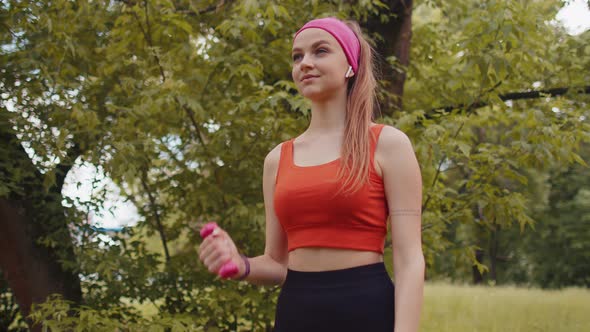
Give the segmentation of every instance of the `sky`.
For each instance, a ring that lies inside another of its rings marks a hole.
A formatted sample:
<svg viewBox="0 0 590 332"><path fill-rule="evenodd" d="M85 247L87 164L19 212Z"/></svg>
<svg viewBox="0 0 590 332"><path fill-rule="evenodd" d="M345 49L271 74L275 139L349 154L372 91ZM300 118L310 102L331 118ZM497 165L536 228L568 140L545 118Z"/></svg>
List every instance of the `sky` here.
<svg viewBox="0 0 590 332"><path fill-rule="evenodd" d="M569 34L576 35L581 33L590 28L590 10L588 9L588 5L585 0L575 0L565 7L557 14L556 19L558 20L566 27Z"/></svg>
<svg viewBox="0 0 590 332"><path fill-rule="evenodd" d="M90 211L90 222L98 227L115 228L135 224L139 219L136 207L130 202L125 202L125 200L120 194L119 188L108 178L104 176L104 173L97 169L92 165L84 164L82 165L77 165L69 172L64 184L63 195L79 201L76 205L80 207L84 206L84 202L90 201L92 193L96 194L102 189L106 189L108 192L104 208L96 212ZM590 29L590 11L585 0L576 0L570 2L568 6L564 7L556 16L556 21L564 25L569 34L576 35Z"/></svg>

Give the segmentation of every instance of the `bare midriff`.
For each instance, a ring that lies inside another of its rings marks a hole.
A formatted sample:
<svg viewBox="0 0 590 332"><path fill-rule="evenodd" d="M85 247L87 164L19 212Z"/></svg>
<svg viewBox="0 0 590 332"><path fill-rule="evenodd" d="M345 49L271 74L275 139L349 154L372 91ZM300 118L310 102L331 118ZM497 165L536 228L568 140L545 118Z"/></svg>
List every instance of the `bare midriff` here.
<svg viewBox="0 0 590 332"><path fill-rule="evenodd" d="M288 264L288 268L292 270L309 272L316 271L325 271L350 268L352 267L376 263L383 262L383 255L377 252L335 248L313 247L306 247L292 250L289 254Z"/></svg>

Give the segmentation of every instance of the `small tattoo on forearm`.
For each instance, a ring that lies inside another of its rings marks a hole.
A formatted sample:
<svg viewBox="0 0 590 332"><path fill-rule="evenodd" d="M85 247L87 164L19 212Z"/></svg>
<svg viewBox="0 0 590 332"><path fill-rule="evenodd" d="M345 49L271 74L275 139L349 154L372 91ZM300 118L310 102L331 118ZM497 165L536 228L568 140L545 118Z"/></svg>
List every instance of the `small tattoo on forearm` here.
<svg viewBox="0 0 590 332"><path fill-rule="evenodd" d="M393 210L390 214L393 216L420 216L421 214L421 210L413 209L395 209L397 210Z"/></svg>

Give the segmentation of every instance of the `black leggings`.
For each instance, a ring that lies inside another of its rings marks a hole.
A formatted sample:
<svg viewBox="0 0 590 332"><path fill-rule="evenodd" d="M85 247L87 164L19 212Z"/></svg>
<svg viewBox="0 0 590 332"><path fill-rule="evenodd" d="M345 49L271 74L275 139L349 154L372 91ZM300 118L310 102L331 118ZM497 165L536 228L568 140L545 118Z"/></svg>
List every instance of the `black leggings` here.
<svg viewBox="0 0 590 332"><path fill-rule="evenodd" d="M383 262L337 270L314 272L295 271L289 269L286 278L279 295L275 317L274 332L328 332L332 331L345 332L393 332L394 322L394 285L388 274Z"/></svg>

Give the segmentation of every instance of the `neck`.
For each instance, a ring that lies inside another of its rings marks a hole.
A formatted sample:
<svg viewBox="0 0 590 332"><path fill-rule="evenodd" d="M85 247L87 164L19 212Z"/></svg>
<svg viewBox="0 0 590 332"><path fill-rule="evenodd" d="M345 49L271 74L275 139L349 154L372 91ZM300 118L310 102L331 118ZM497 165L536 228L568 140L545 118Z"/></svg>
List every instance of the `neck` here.
<svg viewBox="0 0 590 332"><path fill-rule="evenodd" d="M310 125L306 131L307 134L313 137L323 136L342 135L344 134L346 123L346 105L347 101L346 94L346 89L330 98L312 101Z"/></svg>

